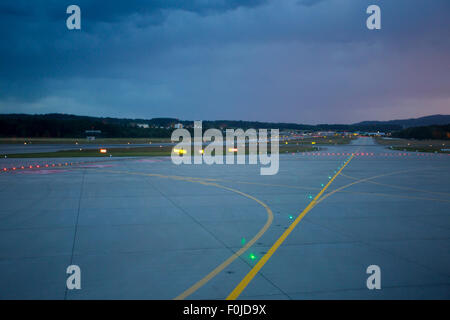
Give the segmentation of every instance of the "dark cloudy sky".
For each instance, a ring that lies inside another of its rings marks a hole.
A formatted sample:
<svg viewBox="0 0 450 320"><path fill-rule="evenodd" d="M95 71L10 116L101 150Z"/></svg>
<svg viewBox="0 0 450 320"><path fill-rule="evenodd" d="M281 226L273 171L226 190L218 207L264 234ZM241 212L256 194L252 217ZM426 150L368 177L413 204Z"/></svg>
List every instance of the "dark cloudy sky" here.
<svg viewBox="0 0 450 320"><path fill-rule="evenodd" d="M450 0L223 0L128 0L116 1L70 0L0 0L0 113L44 113L55 112L85 115L141 118L174 117L190 120L231 119L309 123L349 123L365 120L384 120L450 112ZM371 4L380 5L382 12L382 30L372 32L366 28L366 7ZM70 32L66 27L66 7L71 4L80 5L82 14L82 30Z"/></svg>

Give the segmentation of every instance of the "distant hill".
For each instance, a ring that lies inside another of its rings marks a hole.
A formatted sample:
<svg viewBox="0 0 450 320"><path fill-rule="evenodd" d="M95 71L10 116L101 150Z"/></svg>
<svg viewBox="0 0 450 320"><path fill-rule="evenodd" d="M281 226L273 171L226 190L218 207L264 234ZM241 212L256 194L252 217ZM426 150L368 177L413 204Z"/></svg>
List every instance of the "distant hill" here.
<svg viewBox="0 0 450 320"><path fill-rule="evenodd" d="M427 139L435 139L446 140L450 139L450 124L446 124L448 125L436 126L437 125L430 126L412 127L404 129L400 131L395 132L391 135L394 137L410 139L416 139L420 140Z"/></svg>
<svg viewBox="0 0 450 320"><path fill-rule="evenodd" d="M192 130L193 121L181 120L174 118L132 119L81 116L65 114L39 114L35 115L23 114L0 114L0 137L38 137L61 138L80 138L86 136L85 130L101 130L101 137L108 138L139 138L170 137L175 123L182 123L187 129ZM277 128L281 131L291 130L312 131L330 131L395 132L407 127L435 124L450 123L450 116L436 115L415 119L384 121L366 121L350 125L340 124L326 124L310 125L294 123L277 123L246 121L220 120L212 121L203 121L203 129L214 128L224 129L229 128L241 128L245 130L249 128L262 129ZM149 126L140 125L145 124Z"/></svg>
<svg viewBox="0 0 450 320"><path fill-rule="evenodd" d="M166 138L171 136L174 124L181 123L191 131L194 122L172 118L132 119L127 119L104 117L93 117L62 114L39 114L35 115L23 114L0 114L0 137L37 137L60 138L80 138L86 136L85 130L101 130L101 137L108 138L115 138L120 137L125 138L162 137ZM203 129L214 128L224 129L229 128L241 128L245 130L249 128L262 129L278 128L280 131L291 130L314 131L378 131L389 132L402 129L399 125L386 124L351 125L331 124L310 125L291 123L277 123L246 121L218 120L216 121L203 121ZM138 125L147 124L148 128Z"/></svg>
<svg viewBox="0 0 450 320"><path fill-rule="evenodd" d="M424 126L439 125L443 125L450 124L450 115L441 115L437 114L439 115L434 115L417 118L405 119L401 120L379 121L365 121L353 124L356 125L397 125L403 128L415 127Z"/></svg>

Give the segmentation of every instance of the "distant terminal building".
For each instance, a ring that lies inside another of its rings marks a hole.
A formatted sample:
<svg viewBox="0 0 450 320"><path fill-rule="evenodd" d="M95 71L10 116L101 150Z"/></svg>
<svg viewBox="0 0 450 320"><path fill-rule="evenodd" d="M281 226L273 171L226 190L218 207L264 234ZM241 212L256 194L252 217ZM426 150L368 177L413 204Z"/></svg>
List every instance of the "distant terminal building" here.
<svg viewBox="0 0 450 320"><path fill-rule="evenodd" d="M97 137L101 134L101 130L86 130L85 132L87 140L90 141L92 141L96 139L96 137Z"/></svg>
<svg viewBox="0 0 450 320"><path fill-rule="evenodd" d="M182 129L183 128L183 124L179 123L175 123L177 124L174 124L174 128L177 129Z"/></svg>
<svg viewBox="0 0 450 320"><path fill-rule="evenodd" d="M335 132L333 131L321 131L323 132L318 132L317 135L320 136L334 136L335 134Z"/></svg>
<svg viewBox="0 0 450 320"><path fill-rule="evenodd" d="M149 124L141 123L139 123L135 125L137 126L137 127L146 129L149 128Z"/></svg>
<svg viewBox="0 0 450 320"><path fill-rule="evenodd" d="M364 135L371 136L383 136L387 135L383 132L369 132Z"/></svg>

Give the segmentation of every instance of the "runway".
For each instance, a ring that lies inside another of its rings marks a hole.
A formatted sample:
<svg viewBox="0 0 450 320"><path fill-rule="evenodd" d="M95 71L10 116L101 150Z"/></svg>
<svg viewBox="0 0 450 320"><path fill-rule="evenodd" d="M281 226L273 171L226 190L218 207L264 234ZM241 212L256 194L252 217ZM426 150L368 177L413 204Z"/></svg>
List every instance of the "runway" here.
<svg viewBox="0 0 450 320"><path fill-rule="evenodd" d="M360 138L350 145L334 146L315 152L280 155L280 170L276 176L261 176L258 165L175 165L165 157L113 159L1 159L0 167L9 168L0 178L0 299L226 299L262 259L268 260L240 290L237 299L450 299L450 156L446 154L428 154L393 151L374 144L371 138ZM66 289L66 267L74 264L81 268L81 290ZM381 290L369 290L366 286L368 265L378 265L381 270ZM311 207L276 250L267 258L274 245L307 206ZM23 164L34 166L29 170L8 170ZM315 203L310 203L323 190ZM63 163L53 168L51 163Z"/></svg>

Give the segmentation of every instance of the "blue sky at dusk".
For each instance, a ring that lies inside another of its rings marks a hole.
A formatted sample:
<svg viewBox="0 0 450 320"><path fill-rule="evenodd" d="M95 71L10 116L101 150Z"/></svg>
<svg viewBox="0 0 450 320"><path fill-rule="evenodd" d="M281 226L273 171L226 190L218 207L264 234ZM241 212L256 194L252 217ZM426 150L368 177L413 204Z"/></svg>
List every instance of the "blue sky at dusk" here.
<svg viewBox="0 0 450 320"><path fill-rule="evenodd" d="M2 0L0 7L0 113L68 113L82 115L136 118L173 117L188 120L213 120L217 119L307 123L350 123L366 120L384 120L450 113L450 0L278 0L274 1L256 0L209 1L205 0L107 1L80 0L69 2L59 0L11 1ZM366 28L366 8L371 4L379 4L382 14L382 29L371 31ZM66 27L66 7L76 3L81 9L81 30L70 31Z"/></svg>

